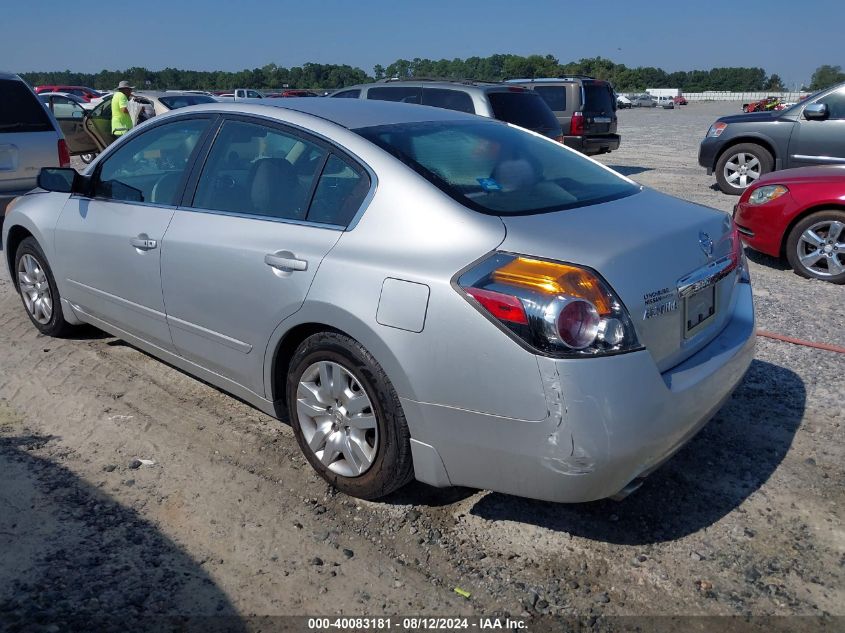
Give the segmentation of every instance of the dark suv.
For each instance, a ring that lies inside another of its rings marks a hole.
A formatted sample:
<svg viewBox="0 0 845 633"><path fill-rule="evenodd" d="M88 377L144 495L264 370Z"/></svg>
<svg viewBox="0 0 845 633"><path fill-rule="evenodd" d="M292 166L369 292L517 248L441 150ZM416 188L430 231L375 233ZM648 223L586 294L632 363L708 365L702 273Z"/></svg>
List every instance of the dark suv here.
<svg viewBox="0 0 845 633"><path fill-rule="evenodd" d="M507 85L518 85L532 90L542 97L553 111L564 133L564 141L567 146L589 155L606 153L619 148L620 136L617 132L616 96L610 82L583 75L559 78L527 79L512 79L507 81Z"/></svg>
<svg viewBox="0 0 845 633"><path fill-rule="evenodd" d="M407 80L383 80L379 82L348 87L330 94L331 98L358 98L419 104L459 111L497 119L534 131L562 142L562 130L555 116L542 98L525 88L481 81L463 80L418 79Z"/></svg>
<svg viewBox="0 0 845 633"><path fill-rule="evenodd" d="M816 93L785 110L733 115L720 118L709 129L699 148L699 164L707 169L708 175L715 172L718 187L725 193L739 195L762 175L771 171L812 165L845 164L845 83Z"/></svg>

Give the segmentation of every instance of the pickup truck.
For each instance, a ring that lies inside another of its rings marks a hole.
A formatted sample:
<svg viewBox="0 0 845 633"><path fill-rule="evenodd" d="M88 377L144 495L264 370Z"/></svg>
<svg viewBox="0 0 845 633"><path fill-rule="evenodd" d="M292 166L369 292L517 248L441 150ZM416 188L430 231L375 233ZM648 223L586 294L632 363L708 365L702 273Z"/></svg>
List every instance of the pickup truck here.
<svg viewBox="0 0 845 633"><path fill-rule="evenodd" d="M235 89L234 91L216 95L217 100L225 101L229 100L234 101L238 101L248 99L258 99L265 98L265 95L260 91L253 89Z"/></svg>

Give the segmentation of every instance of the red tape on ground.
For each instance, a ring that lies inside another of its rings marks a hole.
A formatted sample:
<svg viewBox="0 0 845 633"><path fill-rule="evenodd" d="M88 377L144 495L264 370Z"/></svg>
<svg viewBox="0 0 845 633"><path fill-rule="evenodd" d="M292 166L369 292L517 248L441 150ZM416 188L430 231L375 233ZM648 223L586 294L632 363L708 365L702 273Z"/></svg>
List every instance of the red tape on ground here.
<svg viewBox="0 0 845 633"><path fill-rule="evenodd" d="M825 343L819 343L786 336L762 330L757 330L756 334L758 336L772 339L797 345L843 354L845 354L845 348Z"/></svg>

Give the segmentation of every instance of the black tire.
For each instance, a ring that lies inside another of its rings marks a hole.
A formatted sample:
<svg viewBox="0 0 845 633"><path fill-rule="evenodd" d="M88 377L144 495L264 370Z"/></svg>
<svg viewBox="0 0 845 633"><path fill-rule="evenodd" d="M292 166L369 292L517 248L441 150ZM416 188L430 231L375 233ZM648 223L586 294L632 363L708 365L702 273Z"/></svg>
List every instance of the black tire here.
<svg viewBox="0 0 845 633"><path fill-rule="evenodd" d="M810 252L812 247L800 239L804 232L815 225L821 225L820 230L813 231L824 240L830 236L829 232L824 229L824 222L839 222L845 225L845 211L832 209L815 212L804 218L795 225L787 237L786 246L786 256L789 263L795 273L802 277L821 280L836 284L845 284L845 272L837 274L818 272L801 262L800 255ZM831 250L830 255L824 255L818 263L825 262L823 266L817 266L820 270L827 267L825 260L835 256L840 264L845 263L845 249L838 247L835 251ZM832 249L838 244L845 244L845 229L842 229L838 237L833 244L826 244Z"/></svg>
<svg viewBox="0 0 845 633"><path fill-rule="evenodd" d="M769 151L759 145L752 143L741 143L725 149L717 161L715 171L717 183L722 192L731 195L741 195L750 184L763 175L773 170L774 160ZM727 179L725 173L728 162L733 160L738 154L743 154L751 156L759 162L759 169L755 170L758 174L757 178L743 186L735 185Z"/></svg>
<svg viewBox="0 0 845 633"><path fill-rule="evenodd" d="M62 311L59 292L52 272L46 257L34 237L26 237L19 245L15 254L13 275L15 276L15 282L26 312L32 323L42 334L53 337L62 337L71 333L74 328L65 321ZM48 284L52 306L49 320L43 323L36 319L28 307L18 278L18 272L21 260L25 256L29 256L35 260L46 278Z"/></svg>
<svg viewBox="0 0 845 633"><path fill-rule="evenodd" d="M366 499L375 499L385 496L407 484L414 477L410 445L410 435L398 396L383 369L367 350L356 341L342 334L331 332L322 332L310 336L299 346L291 360L286 389L289 419L303 454L315 470L328 482L339 490L351 496ZM378 430L378 447L371 466L362 474L350 477L339 474L326 467L308 445L303 434L297 409L297 390L300 380L307 369L322 360L338 364L353 375L370 399Z"/></svg>

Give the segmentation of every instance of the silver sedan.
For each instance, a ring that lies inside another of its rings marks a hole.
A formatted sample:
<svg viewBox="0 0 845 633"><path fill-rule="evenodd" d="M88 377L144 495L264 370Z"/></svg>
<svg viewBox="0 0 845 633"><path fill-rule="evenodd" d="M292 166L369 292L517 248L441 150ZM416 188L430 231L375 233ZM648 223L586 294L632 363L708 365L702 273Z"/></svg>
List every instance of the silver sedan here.
<svg viewBox="0 0 845 633"><path fill-rule="evenodd" d="M741 242L729 216L646 189L559 143L502 122L436 108L359 100L287 99L274 104L208 104L155 117L109 147L84 173L45 168L36 190L12 203L2 232L8 266L32 324L43 334L60 337L82 323L91 323L291 424L304 454L317 472L343 492L365 498L382 497L414 478L435 486L471 486L553 501L576 502L626 494L697 432L730 395L752 361L754 322L751 290Z"/></svg>

